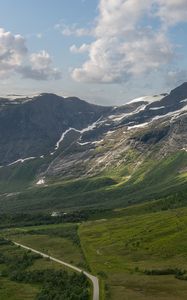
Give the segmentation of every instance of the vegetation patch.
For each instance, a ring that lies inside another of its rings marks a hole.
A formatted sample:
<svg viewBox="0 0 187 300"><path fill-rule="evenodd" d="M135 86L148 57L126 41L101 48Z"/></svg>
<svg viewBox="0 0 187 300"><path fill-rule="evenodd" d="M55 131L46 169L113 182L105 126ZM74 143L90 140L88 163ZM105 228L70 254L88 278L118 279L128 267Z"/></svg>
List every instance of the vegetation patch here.
<svg viewBox="0 0 187 300"><path fill-rule="evenodd" d="M76 300L74 299L86 300L90 299L90 288L88 280L84 274L70 273L64 270L44 269L41 270L37 269L31 269L31 265L33 267L36 260L43 260L39 254L34 254L30 251L26 251L16 246L10 242L1 238L0 241L0 266L1 274L0 283L2 278L4 282L15 282L17 286L26 284L32 287L37 286L37 292L33 293L31 298L28 299L43 300L48 300L52 299L59 300ZM9 293L9 286L3 288L6 289L6 293ZM19 299L27 299L27 297ZM16 294L15 295L15 299L17 299ZM1 288L0 293L1 295Z"/></svg>
<svg viewBox="0 0 187 300"><path fill-rule="evenodd" d="M101 280L106 282L108 299L137 299L179 299L184 300L187 296L187 286L181 282L186 280L187 260L187 208L170 209L162 211L152 212L143 207L141 213L137 213L139 206L133 206L122 210L117 211L118 217L113 217L109 219L103 219L96 221L92 221L81 224L79 229L82 245L85 255L93 273L98 274ZM174 291L177 285L179 290Z"/></svg>

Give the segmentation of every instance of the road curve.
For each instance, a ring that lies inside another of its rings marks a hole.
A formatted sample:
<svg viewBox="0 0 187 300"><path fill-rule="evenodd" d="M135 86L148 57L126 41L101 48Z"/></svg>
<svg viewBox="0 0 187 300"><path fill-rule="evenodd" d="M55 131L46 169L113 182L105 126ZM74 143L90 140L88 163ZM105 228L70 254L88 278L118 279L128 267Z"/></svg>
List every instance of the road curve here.
<svg viewBox="0 0 187 300"><path fill-rule="evenodd" d="M49 258L49 259L58 263L74 270L80 273L86 274L84 275L92 282L93 288L93 300L99 300L99 282L97 277L92 275L89 273L75 266L58 259L57 259L53 257L43 253L34 249L21 244L16 242L12 241L16 246L19 246L27 250L29 250L35 253L39 254L43 257L45 258Z"/></svg>

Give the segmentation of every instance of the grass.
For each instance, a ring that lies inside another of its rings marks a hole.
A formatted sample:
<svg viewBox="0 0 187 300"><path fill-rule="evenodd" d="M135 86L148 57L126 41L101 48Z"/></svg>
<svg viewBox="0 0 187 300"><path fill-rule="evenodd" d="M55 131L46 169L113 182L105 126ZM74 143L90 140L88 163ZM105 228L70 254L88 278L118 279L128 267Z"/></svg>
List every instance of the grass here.
<svg viewBox="0 0 187 300"><path fill-rule="evenodd" d="M170 276L156 277L155 275L154 277L138 276L129 274L128 276L122 272L117 274L113 274L108 280L110 287L110 294L107 299L136 300L134 299L143 300L179 300L186 299L187 293L186 282L177 280Z"/></svg>
<svg viewBox="0 0 187 300"><path fill-rule="evenodd" d="M13 240L17 241L49 254L50 255L84 268L90 268L92 273L100 278L101 295L100 300L112 299L131 300L137 299L146 300L174 300L178 299L183 300L187 298L187 288L186 281L177 279L172 275L149 276L144 273L145 270L161 270L169 268L172 269L178 268L187 270L187 208L182 208L162 210L162 204L157 205L157 201L153 201L121 209L117 209L102 216L97 220L88 221L81 224L59 224L35 226L8 229L2 231L2 234L8 236ZM36 268L41 269L50 267L54 267L52 262L43 259L36 261L34 265L28 268Z"/></svg>
<svg viewBox="0 0 187 300"><path fill-rule="evenodd" d="M0 183L1 193L6 193L22 191L30 186L30 184L36 181L36 175L43 165L50 162L50 158L46 158L42 159L38 159L38 158L22 163L20 163L0 168Z"/></svg>
<svg viewBox="0 0 187 300"><path fill-rule="evenodd" d="M35 285L31 284L19 283L13 281L6 277L0 276L0 299L3 300L26 300L33 300L36 296L40 289L40 286ZM22 249L13 245L0 245L0 253L4 254L8 257L12 258L22 256L25 251ZM0 264L0 273L6 270L7 266L4 264ZM37 263L39 264L39 261L43 261L40 258ZM38 269L36 268L32 267L35 269Z"/></svg>
<svg viewBox="0 0 187 300"><path fill-rule="evenodd" d="M59 282L57 286L60 284L62 291L66 297L66 299L69 299L66 293L66 289L70 295L72 289L75 288L75 292L81 290L81 278L79 283L80 287L77 287L76 284L78 284L78 276L75 280L75 286L72 286L71 290L67 285L69 284L69 280L73 280L75 274L72 270L57 263L48 259L37 256L33 254L33 253L11 243L1 239L0 242L0 299L3 300L11 299L12 300L32 300L36 299L38 295L42 292L44 288L47 290L49 284L50 287L50 275L57 276L56 271L64 270L68 271L68 274L58 278ZM44 272L44 282L41 281L41 272ZM20 275L25 276L23 282L20 279ZM34 274L38 276L37 279L33 279ZM16 232L14 232L13 235L16 236ZM53 293L56 293L55 287ZM46 299L53 298L47 297L49 298L43 297ZM22 233L25 231L22 229ZM88 287L88 292L90 289ZM72 292L73 296L75 294Z"/></svg>
<svg viewBox="0 0 187 300"><path fill-rule="evenodd" d="M1 212L30 212L43 211L49 213L53 210L63 210L68 211L92 208L114 208L114 211L108 211L106 215L98 214L99 220L91 221L80 224L77 233L77 224L59 224L16 228L2 231L2 234L7 236L14 240L85 269L91 268L91 272L99 276L101 284L101 299L142 300L166 300L187 299L187 286L185 281L176 279L173 275L161 276L149 276L144 274L145 269L183 268L187 270L187 180L187 155L186 151L181 151L159 161L155 161L148 156L138 169L134 168L133 160L137 158L137 153L130 152L126 158L127 165L112 170L108 170L105 174L87 179L52 182L46 187L39 187L33 186L19 194L8 197L2 196L0 200ZM34 178L35 169L30 170L21 167L19 171L19 181L27 174L24 186ZM50 261L38 260L31 268L43 269L47 266L54 268L56 265ZM17 176L18 169L11 167L7 176L7 184L11 182L11 171L14 180ZM8 290L12 290L11 283L4 281L2 287L8 285ZM30 286L27 291L34 291L38 288ZM22 289L20 285L14 289ZM19 184L15 182L16 189ZM0 277L0 282L5 279Z"/></svg>
<svg viewBox="0 0 187 300"><path fill-rule="evenodd" d="M152 213L148 213L140 215L123 216L106 220L91 221L81 225L79 231L80 236L85 255L93 273L97 274L103 272L105 275L103 279L109 287L106 299L126 299L130 300L139 299L182 299L186 299L187 295L187 287L186 282L176 279L172 276L149 276L142 273L146 269L153 269L176 268L187 269L187 208Z"/></svg>
<svg viewBox="0 0 187 300"><path fill-rule="evenodd" d="M75 265L84 269L87 269L88 267L86 263L85 258L80 245L79 238L77 231L77 224L52 224L54 225L33 226L29 227L25 227L13 229L4 230L2 235L6 235L10 239L14 241L18 242L47 254L54 257Z"/></svg>
<svg viewBox="0 0 187 300"><path fill-rule="evenodd" d="M153 200L164 198L169 196L174 197L176 193L180 193L182 191L186 191L187 177L186 173L187 161L187 153L184 151L179 151L159 161L153 160L151 157L147 157L138 168L133 167L133 157L137 155L132 153L128 154L127 161L124 165L114 169L106 170L103 174L90 178L65 181L58 181L55 183L50 181L48 186L44 187L37 187L32 185L30 189L25 190L18 194L9 195L9 197L2 195L0 197L1 213L14 213L15 209L18 212L44 212L49 213L53 210L63 210L68 211L81 210L91 208L112 208L130 206L128 205Z"/></svg>
<svg viewBox="0 0 187 300"><path fill-rule="evenodd" d="M17 283L10 280L6 278L1 278L0 276L0 299L3 300L33 300L38 292L38 288L33 286L29 284Z"/></svg>

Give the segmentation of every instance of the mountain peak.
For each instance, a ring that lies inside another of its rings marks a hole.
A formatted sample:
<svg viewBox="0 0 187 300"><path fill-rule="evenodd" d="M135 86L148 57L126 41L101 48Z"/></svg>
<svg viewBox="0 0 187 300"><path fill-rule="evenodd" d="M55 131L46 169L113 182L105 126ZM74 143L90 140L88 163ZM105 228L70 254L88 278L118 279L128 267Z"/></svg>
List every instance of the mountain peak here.
<svg viewBox="0 0 187 300"><path fill-rule="evenodd" d="M185 82L179 86L171 91L170 95L172 95L182 97L186 97L187 99L187 82Z"/></svg>

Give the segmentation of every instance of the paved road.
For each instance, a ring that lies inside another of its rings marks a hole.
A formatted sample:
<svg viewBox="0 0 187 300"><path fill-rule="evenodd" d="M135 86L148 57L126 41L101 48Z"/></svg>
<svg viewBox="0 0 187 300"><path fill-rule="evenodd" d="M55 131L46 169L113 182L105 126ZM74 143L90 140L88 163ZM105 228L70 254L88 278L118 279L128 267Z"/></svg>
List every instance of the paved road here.
<svg viewBox="0 0 187 300"><path fill-rule="evenodd" d="M63 261L50 256L45 254L41 252L26 246L13 241L12 241L15 245L19 246L27 250L29 250L33 252L41 255L42 257L47 258L67 267L68 267L80 273L84 273L91 281L93 286L93 300L99 300L99 283L98 278L85 271L84 271L77 267L67 263Z"/></svg>

